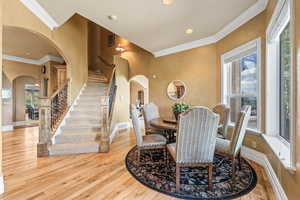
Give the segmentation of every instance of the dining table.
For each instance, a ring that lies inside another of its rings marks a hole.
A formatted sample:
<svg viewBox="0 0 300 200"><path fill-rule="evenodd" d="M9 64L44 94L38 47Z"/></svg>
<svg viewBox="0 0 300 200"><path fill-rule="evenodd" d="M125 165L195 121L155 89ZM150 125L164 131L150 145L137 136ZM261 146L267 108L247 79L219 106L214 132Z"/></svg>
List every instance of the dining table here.
<svg viewBox="0 0 300 200"><path fill-rule="evenodd" d="M168 119L158 118L150 120L150 124L151 126L157 129L162 130L166 137L168 141L168 143L171 143L176 141L176 137L175 134L177 130L177 124L176 120Z"/></svg>
<svg viewBox="0 0 300 200"><path fill-rule="evenodd" d="M171 143L176 142L176 136L177 126L177 122L175 119L167 118L155 118L150 121L150 125L155 128L163 131L164 134L168 141L168 143ZM221 124L218 124L218 128L220 128L224 125Z"/></svg>

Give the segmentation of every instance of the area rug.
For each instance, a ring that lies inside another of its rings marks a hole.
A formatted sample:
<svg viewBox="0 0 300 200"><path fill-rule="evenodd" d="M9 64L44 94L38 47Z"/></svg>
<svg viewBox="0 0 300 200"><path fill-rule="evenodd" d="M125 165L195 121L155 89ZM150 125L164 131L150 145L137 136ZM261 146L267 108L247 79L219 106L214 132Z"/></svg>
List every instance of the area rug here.
<svg viewBox="0 0 300 200"><path fill-rule="evenodd" d="M139 165L137 162L137 148L135 147L130 150L126 157L126 166L128 170L133 176L133 177L146 186L157 191L171 196L183 199L215 200L221 200L238 198L248 193L255 188L257 181L257 176L255 171L246 160L242 159L241 169L237 169L235 182L233 182L230 176L231 170L231 164L230 160L220 155L215 155L213 173L213 190L209 191L207 188L207 169L203 167L185 168L181 168L181 189L180 193L176 193L175 174L175 162L170 159L167 165L164 161L162 150L154 150L141 153L141 160ZM221 159L223 162L220 163Z"/></svg>

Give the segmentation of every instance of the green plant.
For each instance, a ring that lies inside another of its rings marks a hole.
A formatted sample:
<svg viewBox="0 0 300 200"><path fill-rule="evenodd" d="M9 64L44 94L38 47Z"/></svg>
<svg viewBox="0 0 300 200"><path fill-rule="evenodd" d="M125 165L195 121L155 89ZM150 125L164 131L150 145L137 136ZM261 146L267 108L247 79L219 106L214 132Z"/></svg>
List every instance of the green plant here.
<svg viewBox="0 0 300 200"><path fill-rule="evenodd" d="M172 108L173 108L173 112L181 113L184 112L189 109L189 105L186 104L182 102L183 103L175 103Z"/></svg>
<svg viewBox="0 0 300 200"><path fill-rule="evenodd" d="M183 103L175 103L172 107L176 120L178 120L178 116L179 114L184 112L188 110L189 109L189 105L182 102Z"/></svg>

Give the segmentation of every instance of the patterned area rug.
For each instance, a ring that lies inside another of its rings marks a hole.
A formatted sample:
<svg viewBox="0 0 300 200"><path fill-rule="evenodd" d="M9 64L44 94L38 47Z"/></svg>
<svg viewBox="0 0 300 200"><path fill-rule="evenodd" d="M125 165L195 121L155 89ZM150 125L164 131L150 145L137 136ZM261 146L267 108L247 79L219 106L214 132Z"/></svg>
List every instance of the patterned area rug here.
<svg viewBox="0 0 300 200"><path fill-rule="evenodd" d="M146 186L151 188L159 192L175 197L185 199L217 200L234 199L242 196L248 193L255 188L257 181L257 176L255 171L248 162L243 159L242 162L242 168L237 170L235 183L230 179L231 165L230 160L219 155L215 155L214 162L214 166L218 166L213 168L213 190L209 191L207 188L207 169L202 167L192 168L181 168L181 189L180 193L176 193L175 174L175 162L171 160L169 161L167 167L164 160L162 151L159 150L145 151L141 154L141 164L138 166L137 159L137 150L136 147L130 150L126 157L126 166L129 172L140 182ZM219 164L222 159L224 161L219 165Z"/></svg>

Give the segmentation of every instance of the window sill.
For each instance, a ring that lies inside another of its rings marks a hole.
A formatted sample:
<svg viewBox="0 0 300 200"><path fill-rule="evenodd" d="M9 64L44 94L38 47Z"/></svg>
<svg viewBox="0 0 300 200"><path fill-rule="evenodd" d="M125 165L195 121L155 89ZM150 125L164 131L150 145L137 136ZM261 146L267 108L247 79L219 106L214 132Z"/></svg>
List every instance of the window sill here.
<svg viewBox="0 0 300 200"><path fill-rule="evenodd" d="M293 167L290 155L290 149L281 139L276 136L269 136L265 134L262 134L263 137L266 142L272 150L273 152L284 167L285 169L294 174L297 168Z"/></svg>
<svg viewBox="0 0 300 200"><path fill-rule="evenodd" d="M261 136L263 134L259 131L254 129L248 128L246 130L246 134L252 134L257 136ZM235 128L235 124L229 124L228 127L231 128Z"/></svg>

